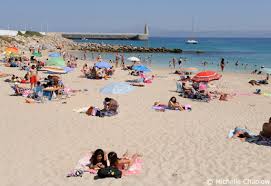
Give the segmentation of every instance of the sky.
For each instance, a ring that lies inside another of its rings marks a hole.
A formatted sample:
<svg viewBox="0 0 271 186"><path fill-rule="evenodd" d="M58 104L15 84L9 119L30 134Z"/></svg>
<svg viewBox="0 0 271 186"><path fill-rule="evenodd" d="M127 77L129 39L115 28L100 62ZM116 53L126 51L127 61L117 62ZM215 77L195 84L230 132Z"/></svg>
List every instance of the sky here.
<svg viewBox="0 0 271 186"><path fill-rule="evenodd" d="M23 30L27 27L27 30L45 31L58 32L106 32L110 33L143 32L145 23L149 25L151 36L166 36L173 37L187 35L191 35L192 29L192 21L194 18L194 34L212 36L242 35L249 36L253 36L262 35L271 36L271 10L271 0L42 0L44 1L36 0L0 0L1 9L0 14L0 29L8 29Z"/></svg>

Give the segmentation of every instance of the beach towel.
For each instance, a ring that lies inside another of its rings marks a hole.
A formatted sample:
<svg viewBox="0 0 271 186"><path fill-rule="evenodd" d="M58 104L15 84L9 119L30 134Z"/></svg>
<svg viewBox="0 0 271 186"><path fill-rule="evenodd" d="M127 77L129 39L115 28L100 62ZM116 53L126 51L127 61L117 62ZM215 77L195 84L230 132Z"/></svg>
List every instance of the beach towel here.
<svg viewBox="0 0 271 186"><path fill-rule="evenodd" d="M138 157L139 158L136 158L133 164L134 165L132 165L127 169L129 170L122 170L123 177L124 176L133 175L137 175L141 173L143 160L142 159Z"/></svg>
<svg viewBox="0 0 271 186"><path fill-rule="evenodd" d="M84 173L97 174L98 171L97 170L93 170L85 171L85 166L86 168L88 164L89 166L90 161L89 160L91 159L92 153L88 153L80 159L77 163L75 167L67 174L67 177L82 177L82 176ZM134 161L134 163L127 169L129 170L121 170L123 175L123 176L136 175L137 175L141 173L142 169L143 160L139 157L137 157Z"/></svg>
<svg viewBox="0 0 271 186"><path fill-rule="evenodd" d="M167 106L163 105L164 106L154 106L151 108L157 111L174 110L172 109ZM191 111L192 109L191 105L187 104L185 106L184 104L184 109L188 111ZM177 111L178 111L178 109L174 109Z"/></svg>

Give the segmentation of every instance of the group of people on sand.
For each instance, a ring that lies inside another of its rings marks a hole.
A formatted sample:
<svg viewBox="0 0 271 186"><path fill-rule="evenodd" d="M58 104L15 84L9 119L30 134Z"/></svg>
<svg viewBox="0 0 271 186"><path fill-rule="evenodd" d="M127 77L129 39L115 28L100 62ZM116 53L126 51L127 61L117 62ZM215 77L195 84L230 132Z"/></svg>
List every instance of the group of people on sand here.
<svg viewBox="0 0 271 186"><path fill-rule="evenodd" d="M84 75L86 77L89 79L106 79L110 78L114 74L115 70L113 66L110 68L98 68L94 66L90 67L89 68L87 64L84 64L84 65L81 71Z"/></svg>
<svg viewBox="0 0 271 186"><path fill-rule="evenodd" d="M181 76L180 80L177 81L177 92L181 94L179 95L185 98L188 98L196 100L207 101L207 102L210 101L211 98L211 94L208 92L207 88L207 84L203 82L199 83L200 82L193 82L190 76Z"/></svg>
<svg viewBox="0 0 271 186"><path fill-rule="evenodd" d="M15 86L11 86L16 94L13 95L20 96L24 95L22 96L29 98L29 99L25 100L29 102L36 101L40 101L44 98L42 97L48 97L48 100L51 100L54 94L55 96L64 94L64 85L60 77L55 75L49 75L42 81L36 81L35 79L35 86L32 86L34 87L30 89L19 86L18 82L13 85ZM33 81L31 80L30 80L31 82Z"/></svg>
<svg viewBox="0 0 271 186"><path fill-rule="evenodd" d="M271 117L270 117L268 122L265 122L262 127L262 130L258 135L245 128L236 127L233 131L232 129L228 135L228 138L239 139L246 142L253 143L258 145L271 146Z"/></svg>
<svg viewBox="0 0 271 186"><path fill-rule="evenodd" d="M90 158L87 161L81 162L66 176L69 177L76 177L80 176L80 177L85 173L89 173L96 174L101 178L111 177L120 178L121 178L123 174L124 176L126 171L130 171L129 170L136 162L136 161L142 156L138 154L134 154L130 156L127 151L122 157L119 157L117 153L112 151L108 153L101 149L98 149L93 152L86 158Z"/></svg>
<svg viewBox="0 0 271 186"><path fill-rule="evenodd" d="M13 74L10 79L6 79L5 82L13 83L28 84L29 82L30 86L30 89L33 89L36 85L39 79L38 74L37 67L34 65L32 65L29 69L24 76L25 77L20 77L16 76Z"/></svg>

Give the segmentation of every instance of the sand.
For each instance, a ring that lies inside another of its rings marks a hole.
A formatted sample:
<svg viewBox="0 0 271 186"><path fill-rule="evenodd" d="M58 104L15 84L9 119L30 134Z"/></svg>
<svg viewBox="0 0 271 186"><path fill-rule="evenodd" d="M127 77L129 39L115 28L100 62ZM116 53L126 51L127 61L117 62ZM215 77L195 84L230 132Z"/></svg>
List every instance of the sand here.
<svg viewBox="0 0 271 186"><path fill-rule="evenodd" d="M105 95L99 94L99 89L110 82L118 82L133 78L125 71L118 70L111 80L92 80L80 78L80 70L76 68L75 72L62 76L66 85L75 89L88 89L88 92L80 93L66 100L67 104L54 101L43 104L25 104L24 98L8 96L13 92L8 84L0 80L1 89L0 94L1 106L0 119L0 184L4 186L60 186L119 185L131 186L160 185L207 185L206 180L211 179L270 179L270 155L271 151L270 147L259 146L225 138L230 130L237 126L246 127L256 133L260 131L263 123L269 119L270 115L271 101L270 97L252 95L237 96L227 102L215 100L209 103L194 102L180 97L174 92L176 88L175 81L178 77L167 70L158 69L153 71L160 76L153 83L143 88L138 88L127 95L115 95L111 96L120 102L120 114L115 117L109 118L90 117L73 112L73 109L93 105L101 107ZM115 151L120 155L128 150L131 154L137 152L143 155L144 163L141 175L123 177L122 179L110 179L94 180L92 175L85 174L82 178L66 178L66 174L73 168L78 160L86 153L97 148L101 148L107 151ZM214 82L218 89L229 92L252 93L257 87L250 86L247 82L251 79L260 79L265 77L256 75L224 73L222 80ZM179 103L192 105L192 112L180 112L174 111L156 112L150 108L155 101L167 102L171 96L177 96ZM16 69L1 67L2 71L19 75L24 75ZM264 91L271 91L271 85L261 86Z"/></svg>

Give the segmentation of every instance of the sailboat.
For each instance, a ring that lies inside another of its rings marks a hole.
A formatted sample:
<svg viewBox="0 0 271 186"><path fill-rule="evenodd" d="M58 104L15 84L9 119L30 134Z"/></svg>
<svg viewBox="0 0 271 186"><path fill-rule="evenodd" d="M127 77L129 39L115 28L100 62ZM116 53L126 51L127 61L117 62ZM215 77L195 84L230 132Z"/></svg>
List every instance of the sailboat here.
<svg viewBox="0 0 271 186"><path fill-rule="evenodd" d="M199 42L197 40L193 39L188 39L187 41L186 39L186 44L198 44ZM193 17L192 24L192 33L194 33L194 19Z"/></svg>

